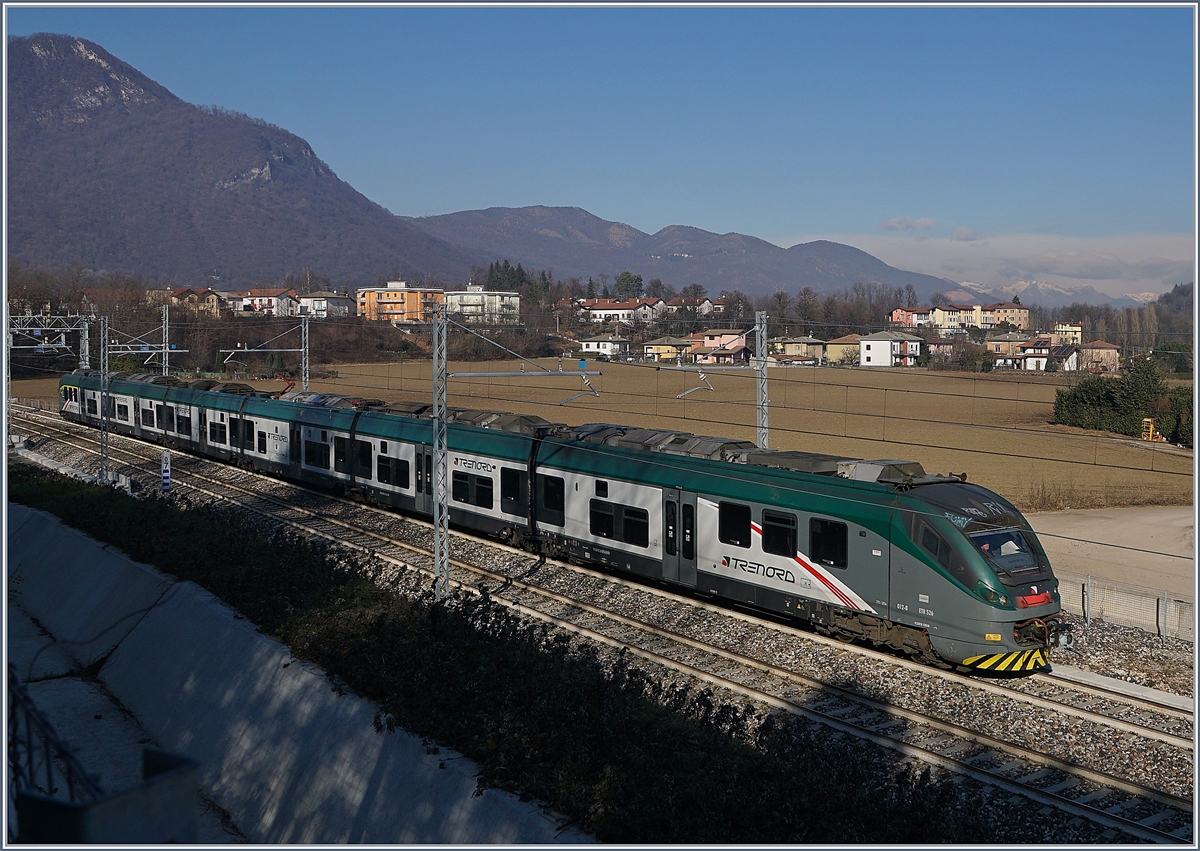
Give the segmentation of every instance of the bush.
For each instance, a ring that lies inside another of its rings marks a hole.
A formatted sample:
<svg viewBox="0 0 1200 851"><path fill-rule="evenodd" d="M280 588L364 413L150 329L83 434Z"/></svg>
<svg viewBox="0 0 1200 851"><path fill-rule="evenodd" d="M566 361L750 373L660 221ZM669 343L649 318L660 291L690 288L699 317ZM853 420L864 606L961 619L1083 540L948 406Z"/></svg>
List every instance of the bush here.
<svg viewBox="0 0 1200 851"><path fill-rule="evenodd" d="M1191 387L1178 387L1168 391L1159 369L1153 361L1137 358L1130 363L1122 377L1116 380L1097 377L1086 377L1074 387L1057 391L1052 422L1137 437L1141 435L1143 417L1155 417L1158 430L1169 439L1188 447L1192 446L1193 399Z"/></svg>

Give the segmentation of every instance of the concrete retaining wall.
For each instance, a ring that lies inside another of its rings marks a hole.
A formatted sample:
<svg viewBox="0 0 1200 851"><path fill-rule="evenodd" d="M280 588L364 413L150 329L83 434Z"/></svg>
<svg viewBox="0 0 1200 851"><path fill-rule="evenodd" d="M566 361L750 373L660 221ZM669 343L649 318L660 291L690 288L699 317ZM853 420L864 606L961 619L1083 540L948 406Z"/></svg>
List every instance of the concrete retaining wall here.
<svg viewBox="0 0 1200 851"><path fill-rule="evenodd" d="M558 832L555 820L535 805L492 789L475 798L477 766L453 752L430 753L417 737L403 732L375 733L373 704L352 695L338 695L322 672L294 660L285 646L256 632L255 627L193 583L176 581L65 527L51 515L9 505L10 584L20 595L18 603L59 638L74 635L80 663L89 664L112 650L98 676L162 747L200 761L201 785L228 812L242 831L254 842L420 844L514 844L588 842L593 840L572 831Z"/></svg>

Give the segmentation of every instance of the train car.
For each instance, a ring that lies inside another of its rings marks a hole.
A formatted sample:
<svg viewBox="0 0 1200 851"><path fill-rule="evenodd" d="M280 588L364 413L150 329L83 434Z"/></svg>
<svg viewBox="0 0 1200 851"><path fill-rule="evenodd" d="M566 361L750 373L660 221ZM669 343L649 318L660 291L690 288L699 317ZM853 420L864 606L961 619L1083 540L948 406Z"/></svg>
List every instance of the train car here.
<svg viewBox="0 0 1200 851"><path fill-rule="evenodd" d="M465 409L448 411L450 521L454 526L556 557L605 566L807 622L820 632L901 651L928 663L979 672L1028 673L1049 667L1049 649L1069 637L1069 626L1061 622L1057 581L1036 535L1019 511L999 495L966 481L965 475L929 475L914 461L856 459L815 453L759 449L747 441L609 424L570 427L534 417ZM433 512L432 406L292 391L276 398L246 386L116 373L107 382L110 430L352 495L428 518ZM98 427L105 393L99 373L78 371L60 380L61 416Z"/></svg>

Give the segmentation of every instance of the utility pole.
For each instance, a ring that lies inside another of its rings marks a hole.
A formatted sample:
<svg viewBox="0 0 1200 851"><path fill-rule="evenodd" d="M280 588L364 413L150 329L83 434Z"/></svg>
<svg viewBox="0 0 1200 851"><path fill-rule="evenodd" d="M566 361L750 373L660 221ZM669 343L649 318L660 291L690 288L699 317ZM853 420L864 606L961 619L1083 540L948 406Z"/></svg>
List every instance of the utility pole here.
<svg viewBox="0 0 1200 851"><path fill-rule="evenodd" d="M756 361L755 365L756 377L757 425L757 444L760 449L767 449L769 444L768 411L769 406L767 368L768 349L767 336L767 312L756 312Z"/></svg>
<svg viewBox="0 0 1200 851"><path fill-rule="evenodd" d="M164 376L169 374L169 304L163 304L163 344L162 373Z"/></svg>
<svg viewBox="0 0 1200 851"><path fill-rule="evenodd" d="M308 391L309 387L310 368L309 347L309 317L306 313L302 318L301 331L302 341L301 386L303 391Z"/></svg>
<svg viewBox="0 0 1200 851"><path fill-rule="evenodd" d="M101 385L100 410L100 459L99 478L102 483L108 484L111 478L109 468L109 407L111 398L109 392L110 380L108 316L99 317L101 341L100 353Z"/></svg>
<svg viewBox="0 0 1200 851"><path fill-rule="evenodd" d="M433 556L435 571L435 599L440 602L449 595L449 573L448 468L446 390L447 386L446 339L447 329L445 304L434 301L432 308L433 316L432 331L433 365L433 512L434 535L433 540Z"/></svg>

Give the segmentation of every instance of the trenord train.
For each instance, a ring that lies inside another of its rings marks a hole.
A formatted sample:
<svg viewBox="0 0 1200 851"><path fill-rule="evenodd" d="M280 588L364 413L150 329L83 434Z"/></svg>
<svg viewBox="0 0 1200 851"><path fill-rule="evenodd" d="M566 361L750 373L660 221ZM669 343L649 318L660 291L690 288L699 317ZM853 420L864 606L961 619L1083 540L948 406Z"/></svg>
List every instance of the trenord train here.
<svg viewBox="0 0 1200 851"><path fill-rule="evenodd" d="M746 441L606 424L571 427L537 418L482 410L449 409L448 438L452 525L546 555L609 567L808 622L821 633L893 648L927 663L979 672L1028 673L1048 668L1050 648L1070 639L1070 626L1061 622L1058 584L1038 539L1021 513L1002 497L957 475L928 475L917 462L860 460L807 452L760 449ZM116 373L109 376L109 430L320 487L333 488L428 519L434 511L431 405L302 392L271 395L240 384ZM100 427L101 373L78 370L60 380L61 416L74 422Z"/></svg>

